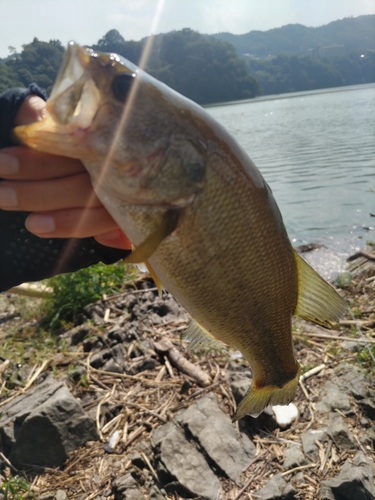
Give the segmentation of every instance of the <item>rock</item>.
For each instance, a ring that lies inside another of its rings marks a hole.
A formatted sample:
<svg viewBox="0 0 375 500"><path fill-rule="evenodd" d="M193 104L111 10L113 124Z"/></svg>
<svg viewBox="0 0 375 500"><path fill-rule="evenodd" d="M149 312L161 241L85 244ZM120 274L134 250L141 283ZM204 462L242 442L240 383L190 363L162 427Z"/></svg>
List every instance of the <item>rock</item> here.
<svg viewBox="0 0 375 500"><path fill-rule="evenodd" d="M95 336L97 333L95 329L91 326L87 324L83 324L75 327L65 332L61 336L61 338L69 342L69 344L73 346L77 345L82 342L86 338Z"/></svg>
<svg viewBox="0 0 375 500"><path fill-rule="evenodd" d="M348 459L344 464L339 474L335 477L322 482L322 486L320 493L322 500L375 500L374 471L374 465L362 452L358 452L354 458L352 465Z"/></svg>
<svg viewBox="0 0 375 500"><path fill-rule="evenodd" d="M145 500L145 498L141 491L138 488L137 482L130 473L126 474L126 475L116 479L113 483L112 488L115 500Z"/></svg>
<svg viewBox="0 0 375 500"><path fill-rule="evenodd" d="M5 425L2 427L0 427L0 450L8 457L10 453L12 448L15 443L14 430L14 426L12 425Z"/></svg>
<svg viewBox="0 0 375 500"><path fill-rule="evenodd" d="M102 369L106 371L110 371L118 373L123 373L124 369L124 358L125 352L123 347L120 343L114 346L115 347L103 349L99 352L93 355L90 360L90 365L94 368L98 369Z"/></svg>
<svg viewBox="0 0 375 500"><path fill-rule="evenodd" d="M346 414L354 413L353 412L347 393L341 390L339 386L330 381L329 381L324 384L323 389L323 395L321 400L316 406L316 410L325 412L337 409Z"/></svg>
<svg viewBox="0 0 375 500"><path fill-rule="evenodd" d="M336 380L341 389L345 391L349 391L357 400L364 399L371 396L371 392L372 383L371 379L362 372L358 366L354 365L350 365L346 363L341 363L335 370Z"/></svg>
<svg viewBox="0 0 375 500"><path fill-rule="evenodd" d="M299 412L297 407L292 403L288 405L280 405L272 406L272 411L275 417L276 421L281 428L285 428L289 427L292 423L298 416Z"/></svg>
<svg viewBox="0 0 375 500"><path fill-rule="evenodd" d="M99 336L93 336L95 337L90 337L85 339L82 343L83 347L83 351L86 353L96 350L102 349L104 345L104 343L103 339Z"/></svg>
<svg viewBox="0 0 375 500"><path fill-rule="evenodd" d="M276 474L273 478L269 480L263 488L256 492L257 498L264 500L292 500L296 498L296 494L297 492L294 487L286 482L283 478L281 474Z"/></svg>
<svg viewBox="0 0 375 500"><path fill-rule="evenodd" d="M237 372L228 372L226 376L230 384L230 387L234 398L237 404L242 400L249 388L252 380L249 371L249 377Z"/></svg>
<svg viewBox="0 0 375 500"><path fill-rule="evenodd" d="M283 467L287 470L309 463L300 447L297 443L290 445L285 452Z"/></svg>
<svg viewBox="0 0 375 500"><path fill-rule="evenodd" d="M254 445L246 435L238 436L236 432L235 427L228 416L219 408L217 398L215 394L211 393L190 406L188 409L180 411L176 415L176 421L182 425L198 444L220 472L234 481L237 482L242 471L248 464L255 455L256 449Z"/></svg>
<svg viewBox="0 0 375 500"><path fill-rule="evenodd" d="M210 468L202 454L198 452L195 446L187 440L180 429L173 422L168 422L167 424L157 427L153 432L151 436L151 444L157 457L159 463L156 469L159 475L160 480L164 482L166 491L185 497L188 496L198 496L208 500L217 500L220 488L220 482Z"/></svg>
<svg viewBox="0 0 375 500"><path fill-rule="evenodd" d="M359 404L364 414L369 418L374 421L375 421L375 398L365 398L359 402Z"/></svg>
<svg viewBox="0 0 375 500"><path fill-rule="evenodd" d="M357 447L354 443L353 436L348 427L344 419L340 414L334 412L330 412L329 417L328 434L330 435L337 446L341 448L347 449L351 449Z"/></svg>
<svg viewBox="0 0 375 500"><path fill-rule="evenodd" d="M66 492L63 490L57 490L56 494L55 495L55 500L67 500L68 497L67 496Z"/></svg>
<svg viewBox="0 0 375 500"><path fill-rule="evenodd" d="M317 445L316 446L316 441L323 442L327 439L327 433L325 429L319 429L315 430L310 430L306 432L301 434L301 439L304 453L311 456L311 458L316 459L318 456L319 449Z"/></svg>
<svg viewBox="0 0 375 500"><path fill-rule="evenodd" d="M98 438L94 421L84 412L81 405L70 393L66 387L49 376L39 385L32 388L3 407L0 422L0 427L3 427L2 435L5 433L5 427L13 426L14 432L14 443L10 448L8 456L11 462L18 466L29 464L49 467L60 466L68 457L68 453L90 440L94 440Z"/></svg>
<svg viewBox="0 0 375 500"><path fill-rule="evenodd" d="M375 429L371 427L371 428L365 430L365 431L361 437L360 436L360 440L361 444L366 445L368 445L373 448L375 447Z"/></svg>
<svg viewBox="0 0 375 500"><path fill-rule="evenodd" d="M152 500L165 500L166 496L162 494L162 492L154 485L150 487L149 494L149 499Z"/></svg>
<svg viewBox="0 0 375 500"><path fill-rule="evenodd" d="M152 370L161 364L155 359L148 356L145 357L145 358L133 366L126 368L126 372L132 375L135 375L143 371L150 370Z"/></svg>

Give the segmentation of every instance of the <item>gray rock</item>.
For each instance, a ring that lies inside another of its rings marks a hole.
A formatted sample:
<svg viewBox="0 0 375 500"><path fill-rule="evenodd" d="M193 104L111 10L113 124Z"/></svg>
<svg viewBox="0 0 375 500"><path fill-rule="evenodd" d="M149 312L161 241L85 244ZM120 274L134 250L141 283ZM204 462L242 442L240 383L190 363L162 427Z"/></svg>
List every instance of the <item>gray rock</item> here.
<svg viewBox="0 0 375 500"><path fill-rule="evenodd" d="M340 389L340 387L330 381L329 381L324 384L323 389L323 395L321 400L316 406L316 410L325 412L337 409L346 414L354 413L353 412L347 393Z"/></svg>
<svg viewBox="0 0 375 500"><path fill-rule="evenodd" d="M329 415L328 433L332 438L336 445L340 448L347 449L351 449L356 447L355 442L354 444L353 436L348 427L344 419L340 414L333 412L332 411Z"/></svg>
<svg viewBox="0 0 375 500"><path fill-rule="evenodd" d="M37 408L55 394L56 391L63 386L63 384L54 380L53 376L47 376L44 381L30 389L24 394L19 396L7 404L3 406L0 415L0 426L2 427L9 423L17 416L24 415L24 419L32 411Z"/></svg>
<svg viewBox="0 0 375 500"><path fill-rule="evenodd" d="M123 346L120 344L118 344L113 347L104 349L97 353L92 356L90 360L90 363L93 368L100 368L106 371L110 371L118 373L123 373L124 369L124 358L125 352Z"/></svg>
<svg viewBox="0 0 375 500"><path fill-rule="evenodd" d="M169 474L169 483L164 485L167 492L175 492L181 496L198 496L210 500L217 500L220 488L220 482L210 468L202 454L198 452L195 446L187 440L180 429L173 422L168 422L167 424L157 427L153 432L151 436L151 444L158 456L159 466L157 469L160 479L165 483L168 479ZM166 476L163 477L162 470Z"/></svg>
<svg viewBox="0 0 375 500"><path fill-rule="evenodd" d="M137 374L143 371L150 370L152 370L161 364L155 359L148 356L144 356L146 357L134 366L129 369L126 369L126 372L133 375Z"/></svg>
<svg viewBox="0 0 375 500"><path fill-rule="evenodd" d="M239 436L236 432L235 427L228 416L219 408L217 398L215 394L211 393L190 406L188 409L178 412L175 419L189 432L198 443L205 453L221 472L234 481L237 482L243 469L255 455L256 449L254 445L246 435Z"/></svg>
<svg viewBox="0 0 375 500"><path fill-rule="evenodd" d="M116 479L113 483L112 487L112 491L114 495L114 500L145 500L145 497L139 489L136 481L130 473L127 474Z"/></svg>
<svg viewBox="0 0 375 500"><path fill-rule="evenodd" d="M61 336L61 338L69 342L70 345L74 346L78 344L88 337L93 336L97 334L96 330L88 324L82 324L84 325L79 325L65 332Z"/></svg>
<svg viewBox="0 0 375 500"><path fill-rule="evenodd" d="M317 458L319 450L318 446L316 445L316 441L323 442L327 439L327 433L325 429L317 429L315 430L310 430L306 432L301 434L301 439L303 448L303 452L307 455L310 455L313 459Z"/></svg>
<svg viewBox="0 0 375 500"><path fill-rule="evenodd" d="M242 400L249 388L252 380L249 371L249 376L246 376L240 373L231 371L226 374L227 378L229 382L232 393L237 404Z"/></svg>
<svg viewBox="0 0 375 500"><path fill-rule="evenodd" d="M149 494L149 499L152 500L165 500L165 498L166 498L158 488L154 485L150 487Z"/></svg>
<svg viewBox="0 0 375 500"><path fill-rule="evenodd" d="M309 463L300 447L297 443L290 445L285 452L283 467L287 470Z"/></svg>
<svg viewBox="0 0 375 500"><path fill-rule="evenodd" d="M361 435L360 440L361 444L365 445L369 445L370 447L374 448L375 444L375 429L371 427L371 428L366 429L362 436Z"/></svg>
<svg viewBox="0 0 375 500"><path fill-rule="evenodd" d="M371 379L363 373L359 367L355 365L350 365L346 363L342 363L335 370L336 380L341 389L345 391L349 391L356 399L363 399L371 396L371 388L373 385Z"/></svg>
<svg viewBox="0 0 375 500"><path fill-rule="evenodd" d="M56 382L52 377L48 377L44 382L28 391L3 407L0 422L1 427L14 426L14 443L9 453L9 459L17 466L28 464L51 467L60 465L67 459L69 453L89 440L97 439L97 434L94 422L83 410L80 404L60 382Z"/></svg>
<svg viewBox="0 0 375 500"><path fill-rule="evenodd" d="M353 465L348 461L345 462L339 474L335 477L322 482L322 486L320 493L322 500L375 500L374 471L374 465L362 452L358 452L353 460Z"/></svg>
<svg viewBox="0 0 375 500"><path fill-rule="evenodd" d="M360 404L362 410L365 415L372 420L375 421L375 398L366 398L362 400L361 400L359 404Z"/></svg>
<svg viewBox="0 0 375 500"><path fill-rule="evenodd" d="M273 478L269 480L263 488L256 492L258 498L262 500L292 500L296 498L296 494L297 492L294 487L286 482L283 478L281 474L276 474Z"/></svg>
<svg viewBox="0 0 375 500"><path fill-rule="evenodd" d="M7 457L10 453L12 448L15 443L14 430L14 426L12 425L6 425L2 427L0 427L0 449Z"/></svg>

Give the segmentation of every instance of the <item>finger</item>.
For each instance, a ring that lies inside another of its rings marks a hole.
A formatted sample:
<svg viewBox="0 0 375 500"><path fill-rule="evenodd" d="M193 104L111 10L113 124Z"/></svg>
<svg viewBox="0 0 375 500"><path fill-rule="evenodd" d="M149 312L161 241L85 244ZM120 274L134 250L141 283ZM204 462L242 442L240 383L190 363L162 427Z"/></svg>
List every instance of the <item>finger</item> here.
<svg viewBox="0 0 375 500"><path fill-rule="evenodd" d="M42 119L45 113L46 103L43 99L35 95L29 95L25 100L21 106L15 118L14 123L15 126L20 125L24 125L38 121Z"/></svg>
<svg viewBox="0 0 375 500"><path fill-rule="evenodd" d="M108 213L102 206L97 208L83 209L83 208L37 213L32 213L26 218L25 225L28 230L39 237L48 238L82 238L115 232L119 232L118 226ZM113 241L120 240L125 247L130 249L130 243L124 236L120 238L120 234L113 237ZM105 241L109 241L111 237L110 234ZM108 246L112 246L110 242Z"/></svg>
<svg viewBox="0 0 375 500"><path fill-rule="evenodd" d="M20 182L2 181L0 184L0 208L7 210L36 211L47 211L71 208L93 207L102 205L94 193L88 173L80 173L57 179L29 182L18 181Z"/></svg>
<svg viewBox="0 0 375 500"><path fill-rule="evenodd" d="M36 151L22 146L17 146L1 149L0 156L0 177L15 180L29 180L50 179L70 175L77 172L85 171L83 164L78 160L60 156L53 155Z"/></svg>
<svg viewBox="0 0 375 500"><path fill-rule="evenodd" d="M130 250L132 249L132 245L128 237L119 229L117 229L112 231L95 236L96 241L101 244L107 246L114 248Z"/></svg>

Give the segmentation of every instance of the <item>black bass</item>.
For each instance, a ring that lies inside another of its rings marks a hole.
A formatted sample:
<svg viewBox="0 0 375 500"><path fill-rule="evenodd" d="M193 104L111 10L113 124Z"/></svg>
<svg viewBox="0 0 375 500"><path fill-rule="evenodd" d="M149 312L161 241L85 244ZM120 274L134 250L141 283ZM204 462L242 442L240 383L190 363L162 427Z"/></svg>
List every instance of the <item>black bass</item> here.
<svg viewBox="0 0 375 500"><path fill-rule="evenodd" d="M14 129L21 142L38 150L80 159L90 174L96 194L135 246L131 262L146 261L158 281L177 298L193 319L186 335L196 346L219 341L239 349L248 361L253 373L252 385L237 409L235 420L247 414L257 414L270 404L288 404L293 397L299 380L300 367L294 356L291 328L293 314L329 328L346 310L345 300L293 251L272 192L251 160L235 141L204 109L153 78L128 61L114 54L97 53L71 42L47 106L47 115L43 121Z"/></svg>

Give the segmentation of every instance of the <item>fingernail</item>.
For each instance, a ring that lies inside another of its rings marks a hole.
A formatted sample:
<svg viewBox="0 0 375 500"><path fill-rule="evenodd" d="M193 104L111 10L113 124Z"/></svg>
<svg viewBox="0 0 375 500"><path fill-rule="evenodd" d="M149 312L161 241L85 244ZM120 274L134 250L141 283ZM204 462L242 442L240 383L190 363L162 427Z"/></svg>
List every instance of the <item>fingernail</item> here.
<svg viewBox="0 0 375 500"><path fill-rule="evenodd" d="M13 175L18 173L19 171L19 163L18 159L14 156L9 154L4 153L0 153L0 176L3 175Z"/></svg>
<svg viewBox="0 0 375 500"><path fill-rule="evenodd" d="M54 218L52 216L32 214L32 215L28 216L25 222L26 228L31 232L37 234L52 233L55 231L56 227Z"/></svg>
<svg viewBox="0 0 375 500"><path fill-rule="evenodd" d="M16 207L18 205L18 201L16 192L13 188L5 186L0 186L0 206L4 208Z"/></svg>
<svg viewBox="0 0 375 500"><path fill-rule="evenodd" d="M106 233L100 234L100 239L102 240L106 240L110 241L117 240L121 237L121 231L117 229L116 230L110 231Z"/></svg>

